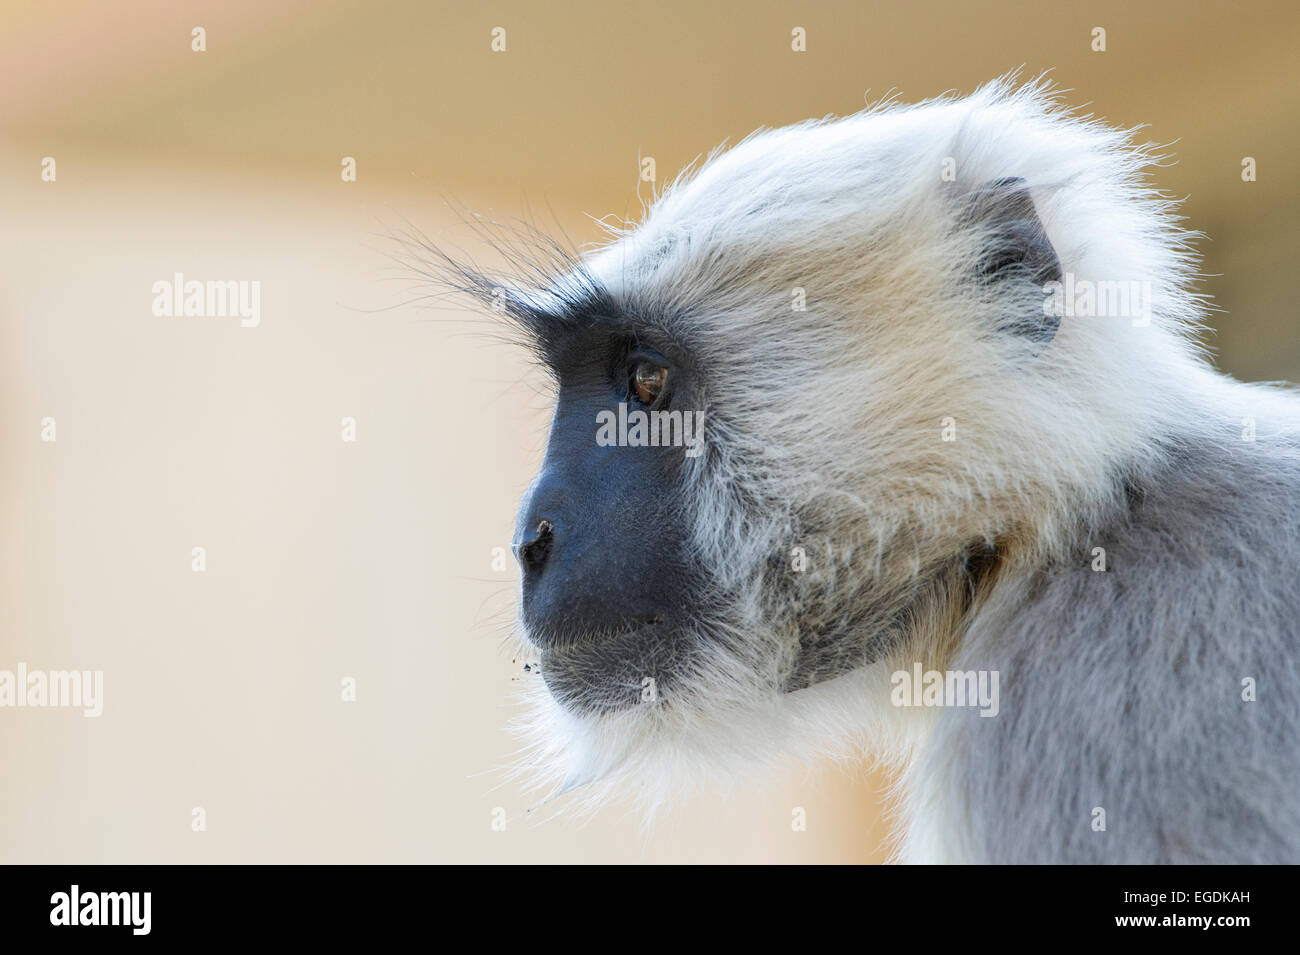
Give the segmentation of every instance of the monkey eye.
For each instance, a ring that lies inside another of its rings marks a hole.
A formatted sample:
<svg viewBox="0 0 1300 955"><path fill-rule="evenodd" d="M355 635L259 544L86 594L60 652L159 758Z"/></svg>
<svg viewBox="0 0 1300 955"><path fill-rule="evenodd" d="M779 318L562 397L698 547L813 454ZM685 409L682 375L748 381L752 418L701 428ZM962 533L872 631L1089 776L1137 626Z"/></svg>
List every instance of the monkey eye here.
<svg viewBox="0 0 1300 955"><path fill-rule="evenodd" d="M665 387L668 372L667 368L646 360L637 360L632 366L631 382L632 388L638 400L647 405L653 404Z"/></svg>

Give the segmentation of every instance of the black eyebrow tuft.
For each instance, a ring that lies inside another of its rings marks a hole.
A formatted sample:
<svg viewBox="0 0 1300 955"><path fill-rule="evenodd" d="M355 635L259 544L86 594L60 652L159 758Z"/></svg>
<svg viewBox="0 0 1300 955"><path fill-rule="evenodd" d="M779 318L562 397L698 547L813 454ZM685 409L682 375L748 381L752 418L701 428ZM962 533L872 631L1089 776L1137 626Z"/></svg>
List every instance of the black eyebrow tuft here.
<svg viewBox="0 0 1300 955"><path fill-rule="evenodd" d="M501 317L509 339L528 348L549 368L564 345L575 333L603 329L626 332L633 326L617 299L585 266L567 236L553 234L526 220L494 221L457 206L461 218L480 242L495 252L505 266L495 271L481 267L468 252L452 251L430 238L410 222L387 236L392 245L387 254L421 293L402 304L423 303L459 297L468 299L487 312Z"/></svg>

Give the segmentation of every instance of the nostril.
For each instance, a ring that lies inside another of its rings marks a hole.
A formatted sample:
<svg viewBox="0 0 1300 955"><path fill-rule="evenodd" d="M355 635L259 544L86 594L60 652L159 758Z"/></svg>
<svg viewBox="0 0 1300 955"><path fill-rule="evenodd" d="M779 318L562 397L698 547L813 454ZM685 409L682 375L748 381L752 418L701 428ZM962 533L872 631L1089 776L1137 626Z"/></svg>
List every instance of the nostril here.
<svg viewBox="0 0 1300 955"><path fill-rule="evenodd" d="M538 525L533 537L520 545L517 549L518 558L525 571L538 569L545 563L553 545L554 531L554 525L549 520L541 520Z"/></svg>

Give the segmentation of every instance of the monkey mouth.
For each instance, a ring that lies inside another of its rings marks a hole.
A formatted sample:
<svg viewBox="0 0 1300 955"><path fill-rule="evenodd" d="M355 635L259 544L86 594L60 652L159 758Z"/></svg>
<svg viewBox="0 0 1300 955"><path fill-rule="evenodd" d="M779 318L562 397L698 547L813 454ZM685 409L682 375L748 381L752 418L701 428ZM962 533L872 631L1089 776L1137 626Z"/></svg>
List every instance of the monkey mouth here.
<svg viewBox="0 0 1300 955"><path fill-rule="evenodd" d="M540 653L541 673L551 695L565 708L578 713L596 715L625 711L637 706L658 703L677 682L691 655L691 644L686 634L661 615L600 632L585 631L543 646Z"/></svg>
<svg viewBox="0 0 1300 955"><path fill-rule="evenodd" d="M549 652L562 653L580 652L604 642L629 636L664 624L667 618L662 613L621 622L617 624L594 627L562 621L557 625L530 623L526 618L522 621L524 634L529 642L545 654Z"/></svg>

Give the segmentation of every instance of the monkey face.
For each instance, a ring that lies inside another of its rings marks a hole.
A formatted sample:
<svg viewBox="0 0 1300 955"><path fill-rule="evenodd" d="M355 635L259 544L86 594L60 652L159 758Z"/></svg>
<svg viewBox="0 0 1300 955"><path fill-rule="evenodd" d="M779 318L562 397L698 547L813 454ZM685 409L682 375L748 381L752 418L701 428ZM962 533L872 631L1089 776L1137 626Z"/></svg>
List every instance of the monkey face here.
<svg viewBox="0 0 1300 955"><path fill-rule="evenodd" d="M705 612L705 576L690 552L689 470L703 454L705 415L684 351L661 333L645 328L632 332L604 315L571 313L548 336L544 356L559 388L556 408L542 468L521 502L513 548L522 570L521 620L526 638L540 651L542 674L552 695L564 706L586 713L615 711L672 696L681 674L690 670Z"/></svg>
<svg viewBox="0 0 1300 955"><path fill-rule="evenodd" d="M973 371L956 367L954 349L932 346L916 330L932 326L936 342L963 334L959 322L919 314L946 294L912 284L917 318L901 310L897 288L874 271L847 288L796 246L757 259L747 242L693 243L688 234L650 231L571 269L542 295L511 299L510 313L557 384L556 408L543 465L521 505L512 546L522 569L521 620L524 636L541 654L541 671L552 697L572 713L595 717L654 707L698 714L771 699L833 679L881 659L915 618L910 608L949 583L970 552L986 548L976 522L966 531L957 494L938 506L908 486L916 473L954 471L934 428L951 409L951 394ZM1037 284L1058 266L1019 181L1006 178L954 202L948 228L989 243L978 255L954 256L964 270L930 277L935 287L1001 303L996 313L971 329L972 347L1027 355L1051 339L1056 326L1032 322ZM838 295L811 311L777 311L789 288L817 288L818 279Z"/></svg>

